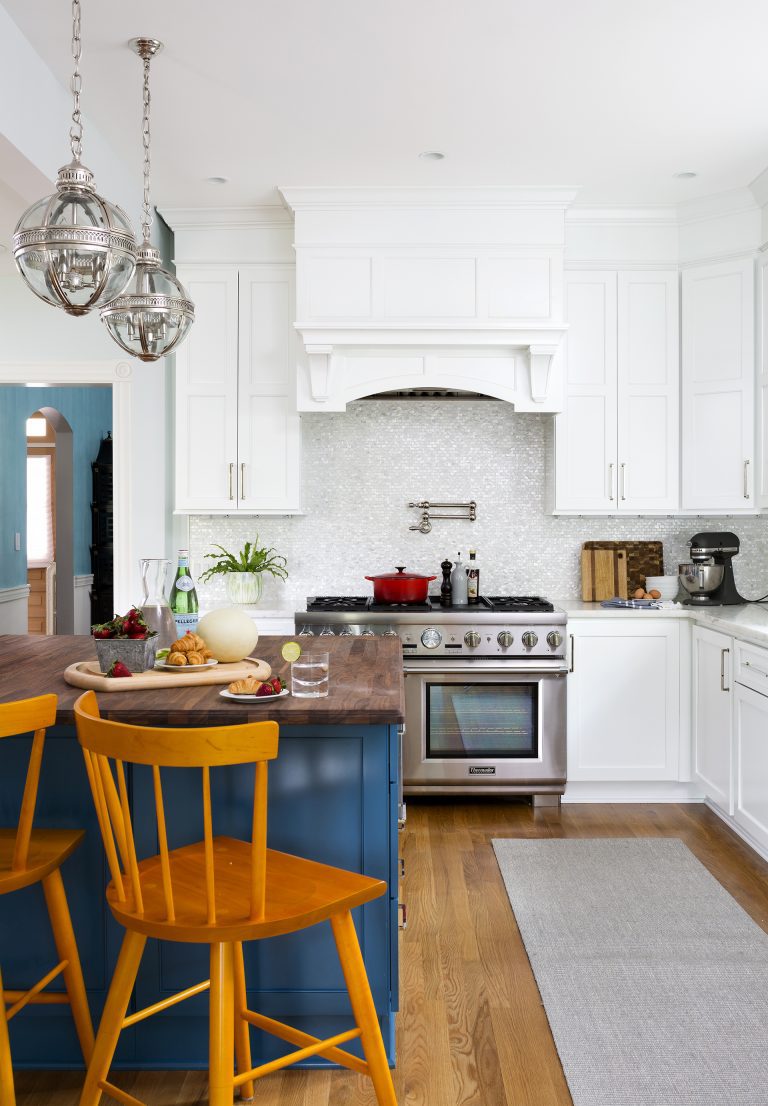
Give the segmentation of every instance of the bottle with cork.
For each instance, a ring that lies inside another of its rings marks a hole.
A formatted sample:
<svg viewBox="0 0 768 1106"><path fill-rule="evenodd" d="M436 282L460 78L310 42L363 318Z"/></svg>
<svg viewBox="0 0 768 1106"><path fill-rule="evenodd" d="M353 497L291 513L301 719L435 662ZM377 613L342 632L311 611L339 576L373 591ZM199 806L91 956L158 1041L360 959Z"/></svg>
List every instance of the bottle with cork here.
<svg viewBox="0 0 768 1106"><path fill-rule="evenodd" d="M479 603L480 591L480 586L479 582L480 574L480 569L476 559L476 549L469 549L469 562L467 570L467 592L468 602L471 606Z"/></svg>

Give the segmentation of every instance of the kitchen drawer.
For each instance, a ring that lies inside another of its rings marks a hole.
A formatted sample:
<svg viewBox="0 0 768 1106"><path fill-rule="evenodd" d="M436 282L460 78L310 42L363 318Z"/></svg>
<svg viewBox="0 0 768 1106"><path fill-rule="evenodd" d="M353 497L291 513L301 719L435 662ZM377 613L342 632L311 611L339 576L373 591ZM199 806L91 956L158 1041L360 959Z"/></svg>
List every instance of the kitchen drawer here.
<svg viewBox="0 0 768 1106"><path fill-rule="evenodd" d="M768 649L736 641L735 649L734 680L738 683L768 697Z"/></svg>

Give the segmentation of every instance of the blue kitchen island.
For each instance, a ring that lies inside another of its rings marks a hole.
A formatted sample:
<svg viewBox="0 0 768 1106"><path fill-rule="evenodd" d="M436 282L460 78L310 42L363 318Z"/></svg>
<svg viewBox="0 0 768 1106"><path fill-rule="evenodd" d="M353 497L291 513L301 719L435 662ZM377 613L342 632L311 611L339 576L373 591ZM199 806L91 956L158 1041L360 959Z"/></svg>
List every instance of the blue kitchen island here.
<svg viewBox="0 0 768 1106"><path fill-rule="evenodd" d="M390 1062L394 1063L394 1024L398 1001L398 746L404 706L400 641L384 638L335 638L322 641L330 653L331 690L327 699L293 699L247 705L221 699L218 686L99 694L102 716L136 724L202 726L275 718L281 724L279 758L270 765L268 846L379 878L387 882L389 893L355 912L355 920ZM35 826L85 828L85 842L62 868L95 1026L99 1020L123 933L105 903L106 866L82 756L73 728L72 704L81 692L65 683L62 673L69 664L95 656L90 637L0 636L0 703L53 691L59 698L57 725L47 736ZM248 944L245 951L249 1007L318 1036L329 1036L350 1027L350 1008L328 923L307 931ZM114 1067L133 1069L207 1068L208 1059L207 994L202 994L122 1032ZM22 988L57 962L40 885L0 898L0 963L6 988ZM68 1006L30 1006L9 1024L14 1065L21 1068L62 1068L83 1066ZM143 1008L208 977L208 946L148 941L130 1010ZM249 838L253 772L234 767L213 773L214 833ZM171 848L199 838L199 770L177 770L164 785ZM15 825L32 735L0 742L0 825ZM129 782L133 821L141 856L157 852L151 770L133 765ZM253 1063L269 1060L292 1047L252 1030ZM285 676L281 638L263 638L254 652Z"/></svg>

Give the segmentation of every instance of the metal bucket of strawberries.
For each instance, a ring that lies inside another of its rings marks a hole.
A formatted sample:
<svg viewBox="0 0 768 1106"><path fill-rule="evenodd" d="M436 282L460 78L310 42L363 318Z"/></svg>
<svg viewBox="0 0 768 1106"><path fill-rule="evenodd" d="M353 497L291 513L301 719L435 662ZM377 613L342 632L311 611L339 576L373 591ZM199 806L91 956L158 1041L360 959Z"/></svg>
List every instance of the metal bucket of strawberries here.
<svg viewBox="0 0 768 1106"><path fill-rule="evenodd" d="M92 633L101 672L109 676L117 677L146 671L154 666L159 643L159 635L148 627L143 615L138 608L132 607L126 615L117 615L109 622L92 626Z"/></svg>

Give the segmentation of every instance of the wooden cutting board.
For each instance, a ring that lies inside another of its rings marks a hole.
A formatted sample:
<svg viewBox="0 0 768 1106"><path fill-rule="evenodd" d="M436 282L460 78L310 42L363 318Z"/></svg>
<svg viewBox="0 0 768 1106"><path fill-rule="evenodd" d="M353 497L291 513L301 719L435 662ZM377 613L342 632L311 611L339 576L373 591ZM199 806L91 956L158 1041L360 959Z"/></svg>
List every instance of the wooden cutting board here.
<svg viewBox="0 0 768 1106"><path fill-rule="evenodd" d="M582 599L586 601L598 601L614 597L627 598L627 551L622 548L603 549L599 548L587 548L586 542L581 555L582 589Z"/></svg>
<svg viewBox="0 0 768 1106"><path fill-rule="evenodd" d="M98 661L81 661L68 666L64 672L64 680L72 686L106 692L121 692L139 690L159 690L191 684L222 685L249 676L265 681L271 675L272 669L267 662L254 658L246 658L242 661L234 663L221 663L215 666L198 670L193 667L184 667L174 671L163 669L151 669L145 672L135 674L130 678L109 678L102 674Z"/></svg>
<svg viewBox="0 0 768 1106"><path fill-rule="evenodd" d="M645 588L647 576L663 576L663 543L659 541L593 541L584 543L582 553L582 598L588 601L614 597L631 598L638 588ZM618 590L608 595L587 595L584 583L584 553L592 553L611 551L615 554L621 551L625 552L626 577L625 590Z"/></svg>

